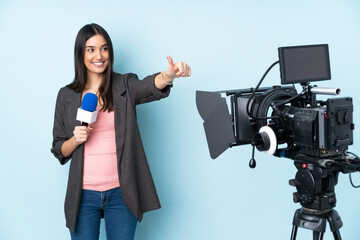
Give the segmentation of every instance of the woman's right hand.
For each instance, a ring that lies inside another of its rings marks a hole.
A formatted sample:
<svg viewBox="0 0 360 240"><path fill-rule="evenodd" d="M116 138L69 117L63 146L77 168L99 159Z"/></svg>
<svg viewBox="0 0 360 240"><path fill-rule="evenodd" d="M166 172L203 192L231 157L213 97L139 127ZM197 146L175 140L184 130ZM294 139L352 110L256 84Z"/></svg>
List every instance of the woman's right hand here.
<svg viewBox="0 0 360 240"><path fill-rule="evenodd" d="M89 135L93 128L90 126L76 126L73 132L74 136L69 139L62 144L61 148L61 152L64 157L69 157L78 146L86 141L87 141Z"/></svg>
<svg viewBox="0 0 360 240"><path fill-rule="evenodd" d="M74 140L77 145L79 145L87 141L89 135L92 129L92 127L90 126L76 126L73 132L74 136Z"/></svg>

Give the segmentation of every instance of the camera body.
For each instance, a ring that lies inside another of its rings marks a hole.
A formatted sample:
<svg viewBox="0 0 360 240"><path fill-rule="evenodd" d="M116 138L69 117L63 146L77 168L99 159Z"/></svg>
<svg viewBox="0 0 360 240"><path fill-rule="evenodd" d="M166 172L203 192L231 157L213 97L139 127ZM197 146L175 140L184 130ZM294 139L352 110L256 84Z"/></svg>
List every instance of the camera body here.
<svg viewBox="0 0 360 240"><path fill-rule="evenodd" d="M344 98L330 98L325 101L316 101L316 94L312 93L310 86L306 86L305 92L299 95L294 87L286 87L274 86L274 87L262 89L258 92L256 92L250 104L250 114L254 118L250 118L245 114L248 101L250 97L250 89L239 90L231 96L231 102L234 110L231 115L233 119L235 132L235 141L232 145L240 145L253 143L260 149L264 150L261 139L257 141L255 136L263 126L268 126L274 131L278 145L286 143L286 147L287 151L298 152L307 156L321 158L339 155L348 149L348 146L353 144L353 132L354 128L353 119L353 107L352 98L348 97ZM261 119L268 115L271 110L271 116L277 117L270 120Z"/></svg>
<svg viewBox="0 0 360 240"><path fill-rule="evenodd" d="M353 144L353 134L354 126L352 117L353 111L352 98L331 98L326 101L326 105L321 107L308 108L286 107L282 107L281 114L283 118L284 125L279 121L282 126L290 129L289 133L291 134L288 140L300 148L301 153L309 156L322 158L337 155L348 149L348 146Z"/></svg>

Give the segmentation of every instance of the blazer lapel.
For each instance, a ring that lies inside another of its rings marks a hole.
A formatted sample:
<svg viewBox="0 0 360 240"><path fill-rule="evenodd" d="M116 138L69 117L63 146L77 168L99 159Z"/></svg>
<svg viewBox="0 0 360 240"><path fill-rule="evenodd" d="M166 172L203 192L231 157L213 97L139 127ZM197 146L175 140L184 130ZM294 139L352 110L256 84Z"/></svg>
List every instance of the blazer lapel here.
<svg viewBox="0 0 360 240"><path fill-rule="evenodd" d="M73 132L74 127L80 125L80 121L78 121L76 120L77 110L81 105L81 92L78 93L74 92L75 93L68 97L67 102L68 105L67 112L68 121L70 122L70 126L72 126L71 132L72 130Z"/></svg>

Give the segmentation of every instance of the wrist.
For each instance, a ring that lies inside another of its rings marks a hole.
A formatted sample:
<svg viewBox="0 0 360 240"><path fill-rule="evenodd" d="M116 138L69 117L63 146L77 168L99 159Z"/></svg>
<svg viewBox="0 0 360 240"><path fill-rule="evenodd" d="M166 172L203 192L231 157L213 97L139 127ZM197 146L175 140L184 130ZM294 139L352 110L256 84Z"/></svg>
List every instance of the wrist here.
<svg viewBox="0 0 360 240"><path fill-rule="evenodd" d="M174 80L174 78L168 77L170 76L165 73L167 71L163 71L159 74L162 76L160 76L163 82L168 85L172 85Z"/></svg>
<svg viewBox="0 0 360 240"><path fill-rule="evenodd" d="M74 137L73 135L72 140L74 147L78 147L76 146L80 145L76 140L75 135Z"/></svg>

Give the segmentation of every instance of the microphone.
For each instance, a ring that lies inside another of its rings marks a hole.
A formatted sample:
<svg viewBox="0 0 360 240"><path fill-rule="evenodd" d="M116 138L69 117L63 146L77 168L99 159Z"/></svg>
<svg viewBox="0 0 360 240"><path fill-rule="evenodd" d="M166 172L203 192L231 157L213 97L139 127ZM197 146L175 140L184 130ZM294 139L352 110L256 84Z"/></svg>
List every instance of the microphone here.
<svg viewBox="0 0 360 240"><path fill-rule="evenodd" d="M98 99L96 95L97 94L90 93L86 93L83 98L80 109L78 107L76 119L77 120L82 122L82 126L88 126L88 124L95 122L97 118L98 111L96 110Z"/></svg>

